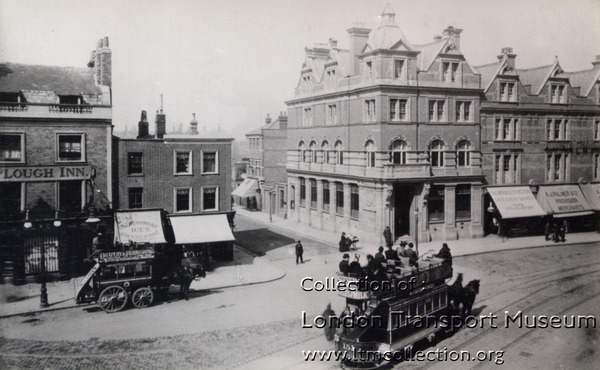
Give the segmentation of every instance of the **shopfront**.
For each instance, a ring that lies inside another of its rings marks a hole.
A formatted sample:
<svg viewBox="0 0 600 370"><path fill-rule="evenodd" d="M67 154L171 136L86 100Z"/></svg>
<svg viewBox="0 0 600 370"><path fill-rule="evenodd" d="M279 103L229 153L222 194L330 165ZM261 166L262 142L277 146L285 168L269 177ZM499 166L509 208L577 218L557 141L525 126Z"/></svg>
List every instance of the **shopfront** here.
<svg viewBox="0 0 600 370"><path fill-rule="evenodd" d="M193 257L203 258L203 262L215 260L228 261L233 260L233 243L235 239L231 229L227 214L207 214L205 215L170 215L169 219L172 226L175 239L175 244L183 246L184 252Z"/></svg>
<svg viewBox="0 0 600 370"><path fill-rule="evenodd" d="M567 225L567 233L574 232L592 231L594 228L594 209L588 201L579 185L572 184L568 185L541 185L538 190L537 199L540 205L552 218L554 223L563 222Z"/></svg>
<svg viewBox="0 0 600 370"><path fill-rule="evenodd" d="M517 186L515 187L489 187L486 189L489 196L486 211L486 231L489 233L496 233L502 236L537 235L543 233L543 217L546 213L538 203L529 186Z"/></svg>

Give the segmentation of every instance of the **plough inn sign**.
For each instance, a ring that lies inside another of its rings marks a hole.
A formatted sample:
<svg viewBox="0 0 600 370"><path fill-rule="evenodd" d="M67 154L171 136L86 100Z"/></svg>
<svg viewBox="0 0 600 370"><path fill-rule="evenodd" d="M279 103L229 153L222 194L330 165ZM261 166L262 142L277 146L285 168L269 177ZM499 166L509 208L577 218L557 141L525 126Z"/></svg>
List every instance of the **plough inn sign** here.
<svg viewBox="0 0 600 370"><path fill-rule="evenodd" d="M0 167L0 182L22 182L45 181L78 180L90 179L93 175L93 168L88 165L82 165L78 166L69 165L67 166L37 166L15 167Z"/></svg>

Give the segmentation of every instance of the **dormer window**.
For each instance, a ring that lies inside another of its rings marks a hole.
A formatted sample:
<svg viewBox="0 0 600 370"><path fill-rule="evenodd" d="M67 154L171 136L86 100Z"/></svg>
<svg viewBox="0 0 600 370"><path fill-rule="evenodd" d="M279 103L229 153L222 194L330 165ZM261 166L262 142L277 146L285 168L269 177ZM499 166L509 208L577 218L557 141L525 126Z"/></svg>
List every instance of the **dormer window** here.
<svg viewBox="0 0 600 370"><path fill-rule="evenodd" d="M456 82L458 78L458 71L459 63L457 62L443 62L442 65L442 78L443 82Z"/></svg>
<svg viewBox="0 0 600 370"><path fill-rule="evenodd" d="M500 82L499 85L499 89L498 100L502 102L515 102L517 101L516 96L517 96L516 91L516 83L514 82Z"/></svg>
<svg viewBox="0 0 600 370"><path fill-rule="evenodd" d="M336 73L335 69L331 69L326 71L326 81L329 86L334 86L336 81Z"/></svg>
<svg viewBox="0 0 600 370"><path fill-rule="evenodd" d="M59 95L59 104L78 105L82 105L83 101L82 97L78 95Z"/></svg>
<svg viewBox="0 0 600 370"><path fill-rule="evenodd" d="M567 85L561 84L551 84L550 87L550 102L553 104L563 104L567 103L566 86Z"/></svg>

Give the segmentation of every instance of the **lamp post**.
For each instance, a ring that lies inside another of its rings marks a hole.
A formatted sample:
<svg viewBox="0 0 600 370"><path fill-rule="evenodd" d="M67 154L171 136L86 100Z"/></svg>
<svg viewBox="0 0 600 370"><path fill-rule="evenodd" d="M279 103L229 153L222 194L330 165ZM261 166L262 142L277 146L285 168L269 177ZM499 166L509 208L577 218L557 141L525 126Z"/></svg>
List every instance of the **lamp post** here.
<svg viewBox="0 0 600 370"><path fill-rule="evenodd" d="M419 255L418 243L419 235L419 219L421 212L420 213L418 206L414 212L415 218L416 231L415 234L415 245L417 256Z"/></svg>
<svg viewBox="0 0 600 370"><path fill-rule="evenodd" d="M272 222L272 212L273 200L273 196L274 194L272 190L269 190L268 195L269 193L269 220L271 224Z"/></svg>

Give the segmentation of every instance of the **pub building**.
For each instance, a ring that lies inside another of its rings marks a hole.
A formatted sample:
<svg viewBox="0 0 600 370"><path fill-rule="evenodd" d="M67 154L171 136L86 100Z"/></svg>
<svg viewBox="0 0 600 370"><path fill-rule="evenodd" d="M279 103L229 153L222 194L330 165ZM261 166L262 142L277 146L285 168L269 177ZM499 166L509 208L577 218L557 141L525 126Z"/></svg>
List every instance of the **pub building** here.
<svg viewBox="0 0 600 370"><path fill-rule="evenodd" d="M91 252L92 239L101 232L99 243L106 245L112 243L113 222L110 213L112 198L112 113L111 90L111 53L107 37L99 40L86 68L6 63L0 63L0 276L3 282L18 284L34 281L43 272L52 278L67 279L82 273L83 261Z"/></svg>

